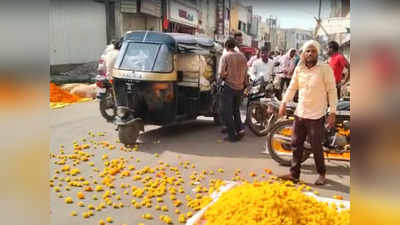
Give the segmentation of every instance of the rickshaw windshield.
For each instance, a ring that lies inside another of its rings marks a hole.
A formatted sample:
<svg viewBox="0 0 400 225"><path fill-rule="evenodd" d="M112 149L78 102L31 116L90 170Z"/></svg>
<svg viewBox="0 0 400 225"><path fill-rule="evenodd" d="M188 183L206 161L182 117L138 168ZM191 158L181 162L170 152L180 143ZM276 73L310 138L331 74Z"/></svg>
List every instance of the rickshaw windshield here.
<svg viewBox="0 0 400 225"><path fill-rule="evenodd" d="M173 69L173 64L172 55L170 51L166 45L155 44L145 43L136 43L132 42L128 44L120 68L124 70L129 70L149 72L171 72Z"/></svg>

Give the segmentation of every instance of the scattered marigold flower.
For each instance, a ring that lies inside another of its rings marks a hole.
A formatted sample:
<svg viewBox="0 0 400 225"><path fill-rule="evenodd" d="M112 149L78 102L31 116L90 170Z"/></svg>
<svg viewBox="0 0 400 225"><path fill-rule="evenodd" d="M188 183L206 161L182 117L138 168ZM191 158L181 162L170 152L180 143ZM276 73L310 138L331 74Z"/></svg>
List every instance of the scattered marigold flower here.
<svg viewBox="0 0 400 225"><path fill-rule="evenodd" d="M263 170L266 172L264 173L271 174L272 174L272 170L268 169Z"/></svg>
<svg viewBox="0 0 400 225"><path fill-rule="evenodd" d="M73 202L72 198L70 197L66 197L64 201L66 202L64 203L70 204L74 203Z"/></svg>
<svg viewBox="0 0 400 225"><path fill-rule="evenodd" d="M333 198L339 200L343 200L344 199L343 196L338 195L334 195Z"/></svg>
<svg viewBox="0 0 400 225"><path fill-rule="evenodd" d="M85 197L85 195L81 192L77 192L77 197L80 199L84 199Z"/></svg>
<svg viewBox="0 0 400 225"><path fill-rule="evenodd" d="M150 220L154 218L153 217L151 214L147 213L142 216L144 219Z"/></svg>
<svg viewBox="0 0 400 225"><path fill-rule="evenodd" d="M99 185L96 186L96 191L99 192L103 191L104 190L103 186Z"/></svg>

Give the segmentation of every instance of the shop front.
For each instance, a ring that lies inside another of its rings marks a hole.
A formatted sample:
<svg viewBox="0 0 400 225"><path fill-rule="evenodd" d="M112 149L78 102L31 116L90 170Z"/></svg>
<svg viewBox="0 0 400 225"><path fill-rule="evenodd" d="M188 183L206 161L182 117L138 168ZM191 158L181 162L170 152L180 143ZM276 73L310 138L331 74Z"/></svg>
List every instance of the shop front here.
<svg viewBox="0 0 400 225"><path fill-rule="evenodd" d="M168 32L173 32L182 33L195 34L198 27L199 15L198 10L194 8L190 7L187 6L175 1L170 1L168 7L168 19L169 17L167 33Z"/></svg>
<svg viewBox="0 0 400 225"><path fill-rule="evenodd" d="M162 31L162 17L161 19L162 11L162 0L140 0L136 1L124 0L120 0L120 10L119 21L121 24L121 35L128 31L139 30L145 30Z"/></svg>

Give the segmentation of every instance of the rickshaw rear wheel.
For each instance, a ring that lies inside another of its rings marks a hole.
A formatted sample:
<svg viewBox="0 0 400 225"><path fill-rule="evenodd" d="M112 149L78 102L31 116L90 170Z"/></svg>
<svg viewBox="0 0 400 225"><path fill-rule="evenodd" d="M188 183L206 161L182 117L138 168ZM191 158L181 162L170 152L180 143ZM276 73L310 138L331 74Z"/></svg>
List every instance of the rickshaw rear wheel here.
<svg viewBox="0 0 400 225"><path fill-rule="evenodd" d="M132 125L120 125L118 128L118 133L120 142L125 145L132 145L136 144L138 136L139 136L139 130L136 126Z"/></svg>

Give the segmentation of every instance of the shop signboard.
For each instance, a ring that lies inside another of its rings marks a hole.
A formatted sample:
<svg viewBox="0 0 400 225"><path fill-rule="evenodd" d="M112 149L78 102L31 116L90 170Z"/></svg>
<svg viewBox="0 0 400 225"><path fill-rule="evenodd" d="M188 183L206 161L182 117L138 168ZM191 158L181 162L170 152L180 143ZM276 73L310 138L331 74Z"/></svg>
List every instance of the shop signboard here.
<svg viewBox="0 0 400 225"><path fill-rule="evenodd" d="M191 8L174 1L170 1L169 8L169 17L170 21L177 23L178 23L193 27L197 27L198 25L199 17L197 9Z"/></svg>
<svg viewBox="0 0 400 225"><path fill-rule="evenodd" d="M154 16L160 18L161 18L161 0L141 0L140 11L142 13Z"/></svg>

